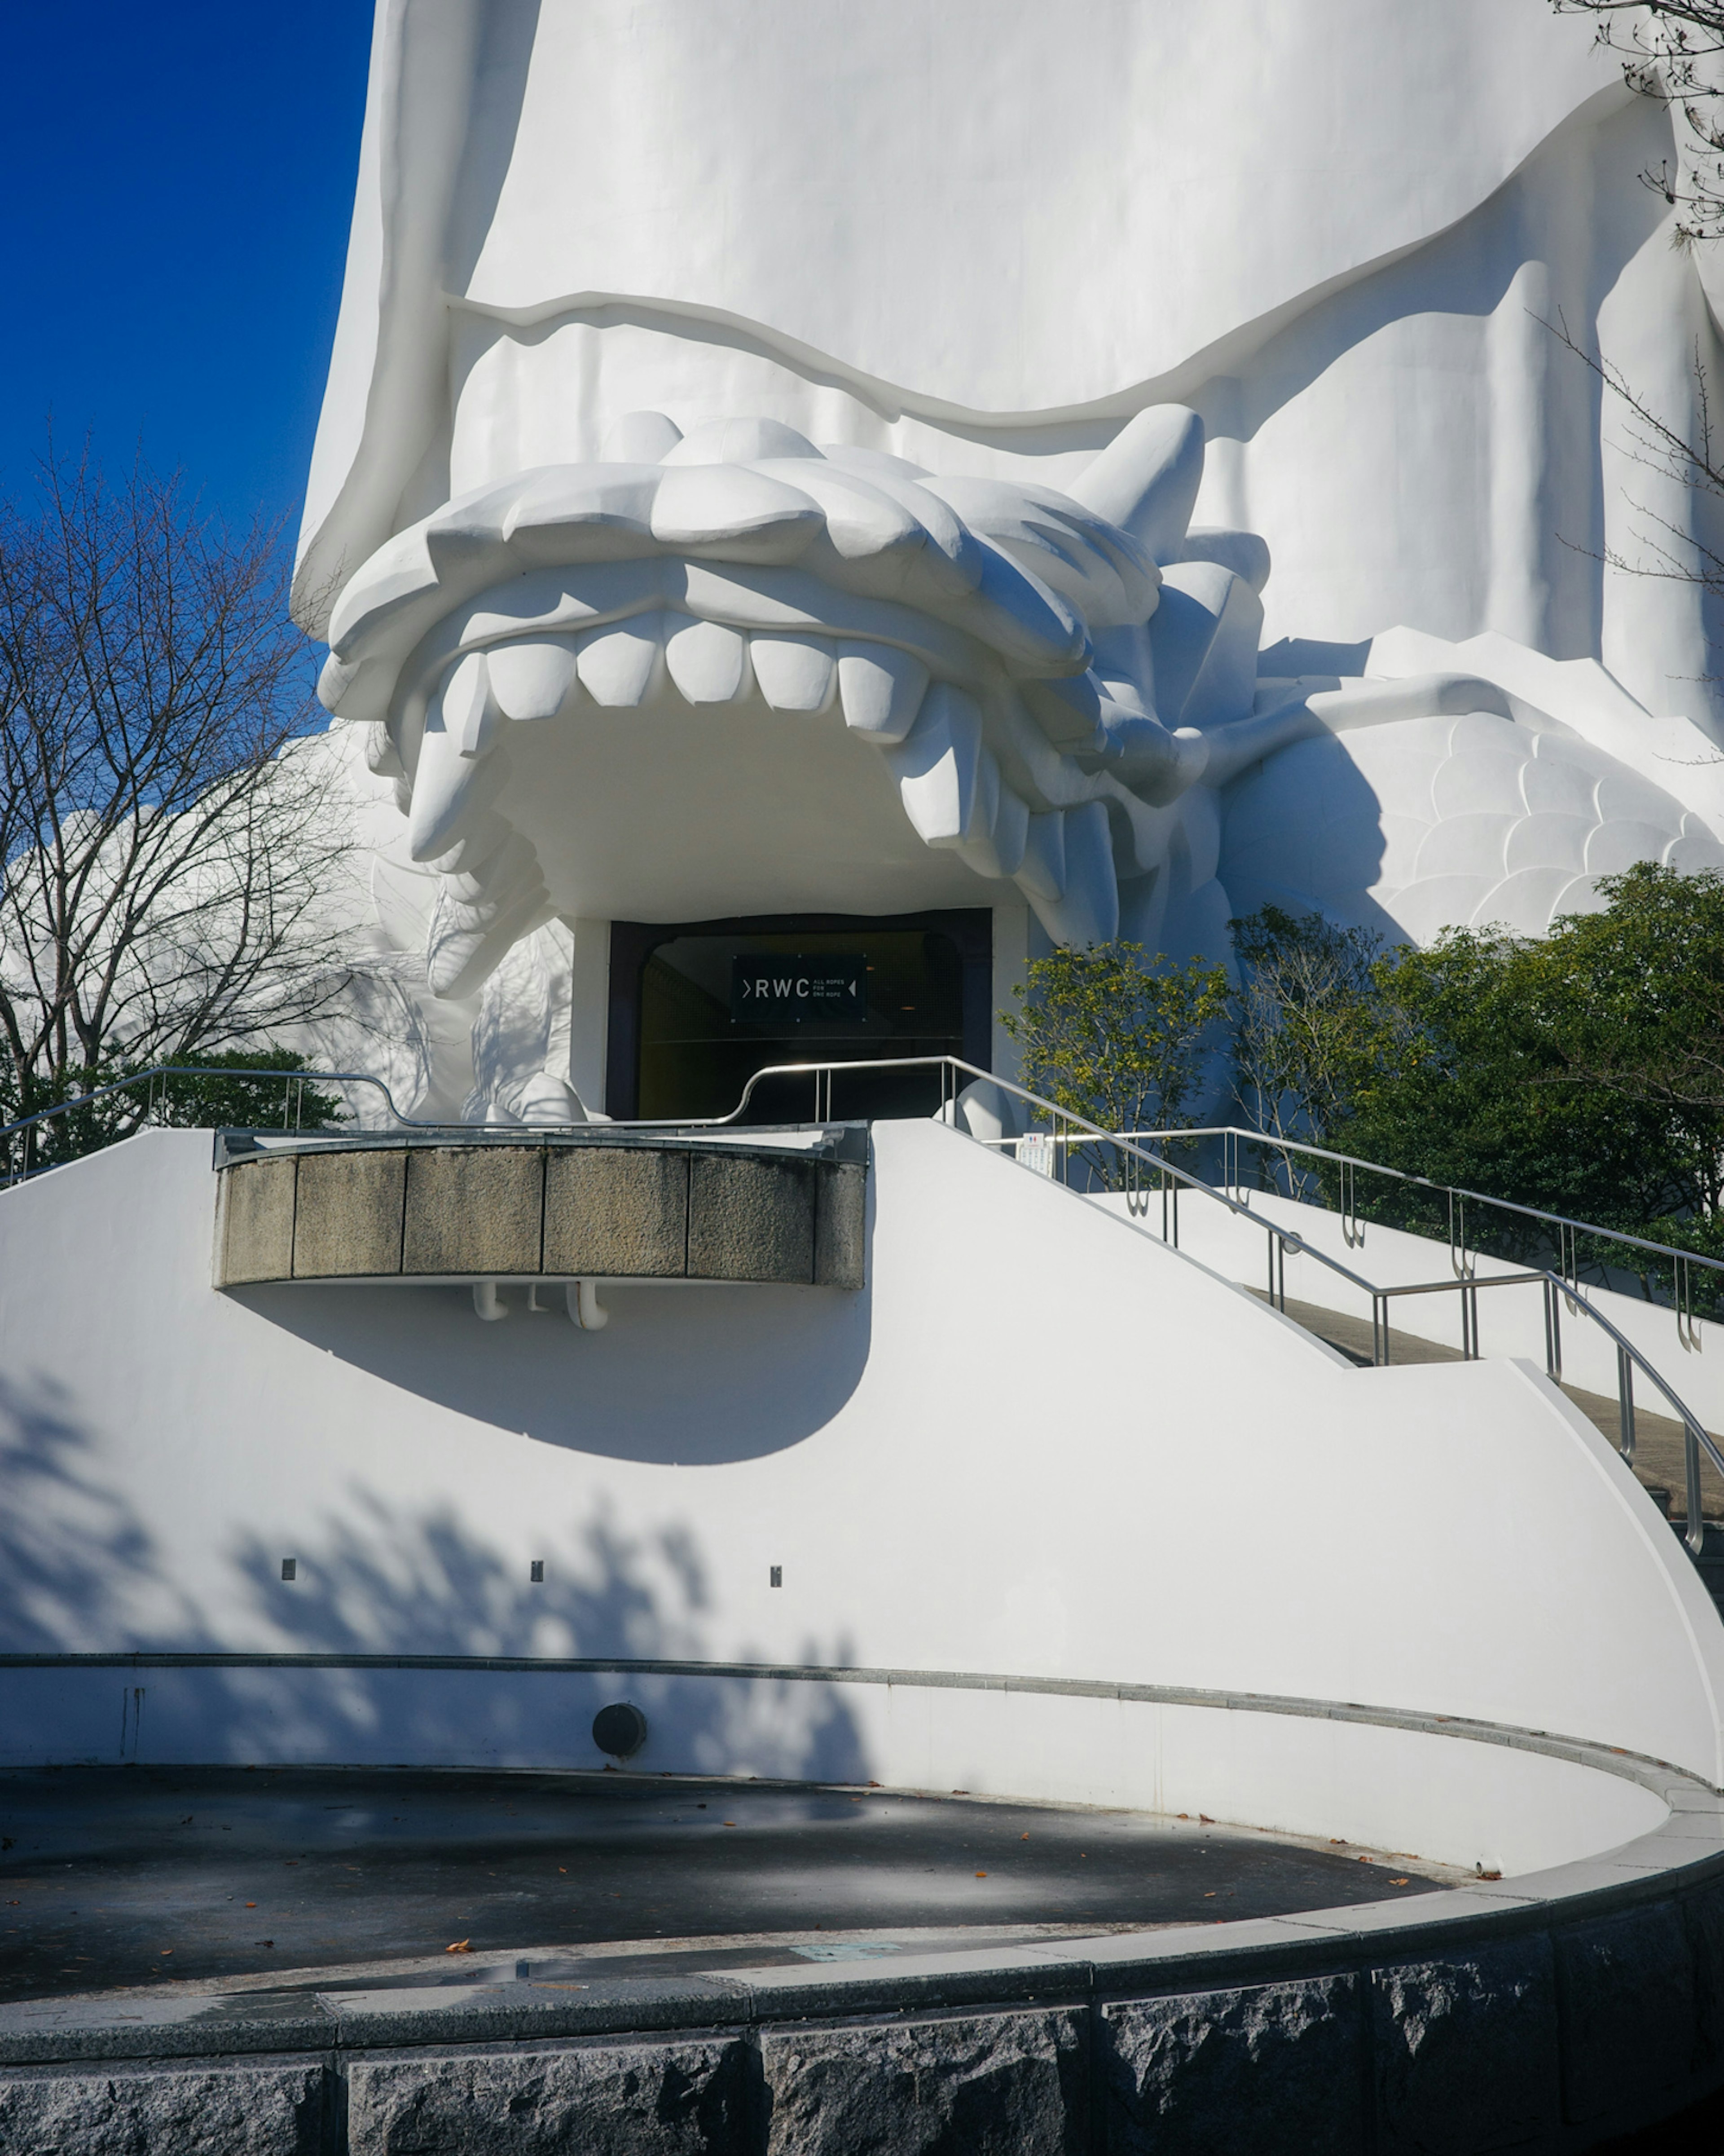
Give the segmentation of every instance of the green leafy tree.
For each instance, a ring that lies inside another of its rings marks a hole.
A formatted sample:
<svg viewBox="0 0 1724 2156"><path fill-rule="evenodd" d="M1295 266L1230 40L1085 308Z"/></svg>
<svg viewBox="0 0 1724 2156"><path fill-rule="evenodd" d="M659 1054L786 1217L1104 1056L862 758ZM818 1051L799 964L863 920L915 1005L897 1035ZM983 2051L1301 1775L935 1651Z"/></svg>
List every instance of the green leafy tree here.
<svg viewBox="0 0 1724 2156"><path fill-rule="evenodd" d="M1383 1005L1372 1054L1362 1061L1357 1086L1332 1134L1339 1149L1412 1173L1554 1212L1629 1228L1669 1209L1680 1187L1661 1142L1660 1119L1572 1081L1563 1065L1558 1042L1577 1018L1562 980L1548 976L1539 947L1482 931L1455 930L1424 951L1402 948L1379 963L1376 972ZM1359 1190L1364 1209L1425 1233L1447 1233L1447 1202L1385 1181ZM1547 1255L1543 1231L1509 1214L1480 1216L1468 1226L1474 1244L1526 1260Z"/></svg>
<svg viewBox="0 0 1724 2156"><path fill-rule="evenodd" d="M1026 982L1014 991L1021 1009L1000 1014L1003 1028L1020 1049L1024 1083L1031 1091L1112 1132L1178 1125L1196 1086L1208 1034L1227 1012L1229 988L1225 969L1193 960L1178 966L1133 942L1117 940L1080 949L1060 949L1029 966ZM1116 1149L1100 1145L1081 1148L1082 1157L1103 1185L1114 1188L1125 1178Z"/></svg>
<svg viewBox="0 0 1724 2156"><path fill-rule="evenodd" d="M1717 1145L1705 1114L1670 1099L1669 1079L1681 1069L1677 1041L1706 963L1685 961L1669 921L1640 903L1651 877L1687 887L1678 911L1699 899L1696 880L1656 869L1601 880L1605 912L1558 920L1547 939L1521 939L1489 930L1451 929L1428 950L1397 949L1373 968L1380 998L1378 1024L1334 1137L1340 1149L1441 1182L1635 1234L1673 1214L1706 1217L1716 1208ZM1547 1237L1537 1224L1479 1212L1469 1217L1470 1239L1518 1259L1548 1258ZM1446 1201L1385 1183L1373 1193L1373 1210L1425 1230L1447 1233Z"/></svg>
<svg viewBox="0 0 1724 2156"><path fill-rule="evenodd" d="M1712 1255L1724 1256L1724 878L1645 864L1599 882L1600 911L1559 918L1544 939L1518 938L1493 929L1451 929L1425 951L1403 947L1373 956L1357 935L1268 908L1234 926L1243 984L1235 1004L1234 1053L1241 1100L1265 1132L1301 1137L1411 1174ZM1361 1175L1352 1196L1366 1214L1438 1236L1450 1232L1446 1198ZM1548 1263L1558 1255L1547 1229L1509 1213L1470 1206L1465 1231L1471 1245L1523 1261ZM1598 1237L1574 1253L1590 1269L1640 1270L1645 1284L1670 1283L1671 1270ZM1335 1170L1316 1168L1316 1185L1331 1203L1340 1194Z"/></svg>
<svg viewBox="0 0 1724 2156"><path fill-rule="evenodd" d="M1272 904L1229 924L1240 978L1232 1004L1236 1084L1242 1107L1254 1127L1275 1135L1326 1146L1347 1112L1362 1073L1378 1047L1384 1014L1373 968L1383 952L1382 939L1362 927L1342 929L1316 914L1295 916ZM1289 1155L1285 1167L1295 1195L1311 1188L1311 1176Z"/></svg>
<svg viewBox="0 0 1724 2156"><path fill-rule="evenodd" d="M1654 1106L1667 1119L1667 1144L1688 1161L1694 1209L1710 1214L1724 1201L1724 879L1712 870L1688 874L1646 862L1599 882L1608 905L1599 913L1566 917L1537 952L1535 969L1556 1005L1553 1043L1564 1071L1574 1081L1639 1106Z"/></svg>
<svg viewBox="0 0 1724 2156"><path fill-rule="evenodd" d="M1551 980L1567 1021L1552 1027L1553 1048L1568 1081L1603 1101L1615 1101L1634 1129L1655 1128L1668 1205L1642 1215L1637 1233L1712 1257L1724 1258L1724 879L1711 870L1688 875L1648 862L1600 882L1609 904L1602 912L1566 919L1540 954L1540 973ZM1650 1275L1668 1284L1669 1268L1653 1265Z"/></svg>

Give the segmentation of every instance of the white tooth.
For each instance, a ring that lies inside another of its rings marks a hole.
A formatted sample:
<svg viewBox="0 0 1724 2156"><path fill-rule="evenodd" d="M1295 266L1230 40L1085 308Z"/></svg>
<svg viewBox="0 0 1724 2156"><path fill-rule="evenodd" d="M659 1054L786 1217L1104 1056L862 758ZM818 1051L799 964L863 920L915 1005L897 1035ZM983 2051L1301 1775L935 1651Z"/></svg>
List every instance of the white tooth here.
<svg viewBox="0 0 1724 2156"><path fill-rule="evenodd" d="M965 858L979 873L1003 879L1016 876L1024 860L1030 812L1020 796L1001 783L991 838L975 841L965 848Z"/></svg>
<svg viewBox="0 0 1724 2156"><path fill-rule="evenodd" d="M491 918L540 876L536 854L531 843L521 833L511 831L505 844L478 865L441 874L439 887L445 898L475 910L475 917Z"/></svg>
<svg viewBox="0 0 1724 2156"><path fill-rule="evenodd" d="M675 615L666 617L670 629L665 640L665 658L670 677L685 700L695 706L734 702L747 693L748 677L747 639L741 632L721 624Z"/></svg>
<svg viewBox="0 0 1724 2156"><path fill-rule="evenodd" d="M938 683L929 691L915 727L902 744L886 749L887 758L898 780L902 805L920 836L931 846L956 846L972 834L977 803L983 747L980 711L972 697L946 683Z"/></svg>
<svg viewBox="0 0 1724 2156"><path fill-rule="evenodd" d="M831 641L812 637L773 637L756 634L750 639L750 655L756 679L768 705L775 710L818 713L826 708L833 694L838 669Z"/></svg>
<svg viewBox="0 0 1724 2156"><path fill-rule="evenodd" d="M1058 899L1048 899L1029 887L1021 871L1018 880L1049 935L1061 945L1080 947L1111 941L1119 932L1119 898L1108 812L1105 803L1095 800L1063 813L1065 890Z"/></svg>
<svg viewBox="0 0 1724 2156"><path fill-rule="evenodd" d="M499 793L506 773L506 759L495 756L479 760L461 753L453 738L434 716L424 732L414 773L408 820L408 849L414 860L423 862L448 853Z"/></svg>
<svg viewBox="0 0 1724 2156"><path fill-rule="evenodd" d="M649 613L630 618L628 621L588 633L580 639L577 648L577 665L580 682L597 704L614 707L639 706L659 680L662 661L663 616Z"/></svg>
<svg viewBox="0 0 1724 2156"><path fill-rule="evenodd" d="M886 644L844 641L837 645L839 690L846 722L850 728L882 746L903 742L915 724L929 682L928 669L910 654Z"/></svg>
<svg viewBox="0 0 1724 2156"><path fill-rule="evenodd" d="M1025 858L1016 878L1050 936L1061 944L1080 946L1111 940L1118 932L1118 890L1108 812L1104 803L1091 802L1070 810L1030 817Z"/></svg>
<svg viewBox="0 0 1724 2156"><path fill-rule="evenodd" d="M495 746L503 717L490 694L487 662L483 652L469 652L459 661L445 684L438 701L441 708L444 728L464 757L483 757Z"/></svg>
<svg viewBox="0 0 1724 2156"><path fill-rule="evenodd" d="M1024 856L1015 880L1030 899L1049 902L1058 901L1065 891L1066 878L1064 811L1055 810L1029 815Z"/></svg>
<svg viewBox="0 0 1724 2156"><path fill-rule="evenodd" d="M651 513L652 536L662 545L682 552L717 551L728 561L788 563L803 553L824 526L821 510L803 491L740 464L664 466Z"/></svg>
<svg viewBox="0 0 1724 2156"><path fill-rule="evenodd" d="M488 670L492 695L505 716L516 721L535 721L555 717L577 688L574 642L568 639L515 641L492 648L488 654Z"/></svg>
<svg viewBox="0 0 1724 2156"><path fill-rule="evenodd" d="M655 410L642 410L622 414L608 427L601 445L602 462L658 463L682 439L681 432L666 415Z"/></svg>
<svg viewBox="0 0 1724 2156"><path fill-rule="evenodd" d="M1003 784L998 763L984 745L978 757L976 793L968 830L958 850L967 865L980 875L994 877L1010 875L1021 860L1021 839L1009 868L1003 865L998 840L1003 822L1008 850L1014 839L1018 827L1004 808L1005 802L1017 800ZM1024 823L1027 824L1027 807L1017 802Z"/></svg>

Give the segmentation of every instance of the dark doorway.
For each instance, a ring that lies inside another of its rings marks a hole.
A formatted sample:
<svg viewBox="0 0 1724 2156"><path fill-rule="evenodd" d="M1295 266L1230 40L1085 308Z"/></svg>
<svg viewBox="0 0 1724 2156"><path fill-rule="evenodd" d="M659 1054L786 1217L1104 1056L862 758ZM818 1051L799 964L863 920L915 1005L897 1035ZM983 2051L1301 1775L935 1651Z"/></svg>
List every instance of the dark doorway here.
<svg viewBox="0 0 1724 2156"><path fill-rule="evenodd" d="M613 923L606 1106L613 1116L659 1118L726 1115L736 1107L750 1076L770 1065L910 1058L950 1054L988 1069L992 1032L992 915L986 908L889 916L819 915L752 917L679 924ZM840 1120L932 1113L942 1096L937 1071L865 1072L834 1080L830 1113ZM808 1079L771 1080L756 1090L746 1120L753 1124L806 1121L814 1110Z"/></svg>

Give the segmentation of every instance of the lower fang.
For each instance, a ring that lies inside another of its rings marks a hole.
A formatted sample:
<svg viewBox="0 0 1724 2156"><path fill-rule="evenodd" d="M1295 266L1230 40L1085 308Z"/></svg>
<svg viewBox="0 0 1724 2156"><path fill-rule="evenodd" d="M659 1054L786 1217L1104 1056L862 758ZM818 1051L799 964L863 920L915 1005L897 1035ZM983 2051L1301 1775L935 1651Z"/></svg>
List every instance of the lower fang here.
<svg viewBox="0 0 1724 2156"><path fill-rule="evenodd" d="M506 759L497 752L480 761L460 753L453 738L439 726L425 730L415 771L408 818L408 848L413 860L423 863L449 852L500 790L506 775Z"/></svg>

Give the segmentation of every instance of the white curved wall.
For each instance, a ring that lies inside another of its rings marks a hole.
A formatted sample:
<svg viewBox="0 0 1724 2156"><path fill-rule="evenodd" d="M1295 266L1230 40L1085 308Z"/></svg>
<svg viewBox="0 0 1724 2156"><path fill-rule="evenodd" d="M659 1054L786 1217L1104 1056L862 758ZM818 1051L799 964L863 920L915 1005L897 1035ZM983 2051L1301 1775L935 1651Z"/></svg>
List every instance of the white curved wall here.
<svg viewBox="0 0 1724 2156"><path fill-rule="evenodd" d="M1198 1265L943 1127L878 1125L870 1287L865 1294L712 1288L610 1290L611 1326L587 1336L548 1316L480 1326L462 1291L281 1287L218 1296L208 1286L213 1190L207 1135L155 1132L0 1197L5 1507L0 1525L0 1651L160 1650L610 1656L994 1672L1316 1697L1473 1717L1620 1745L1718 1779L1724 1631L1678 1545L1608 1446L1525 1364L1357 1371ZM330 1689L249 1676L225 1682L196 1741L213 1758L282 1744L293 1757L373 1756L360 1680ZM432 1687L389 1728L390 1758L439 1757L460 1679ZM867 1715L845 1698L849 1723L801 1738L803 1771L873 1771ZM116 1742L125 1678L106 1672Z"/></svg>

